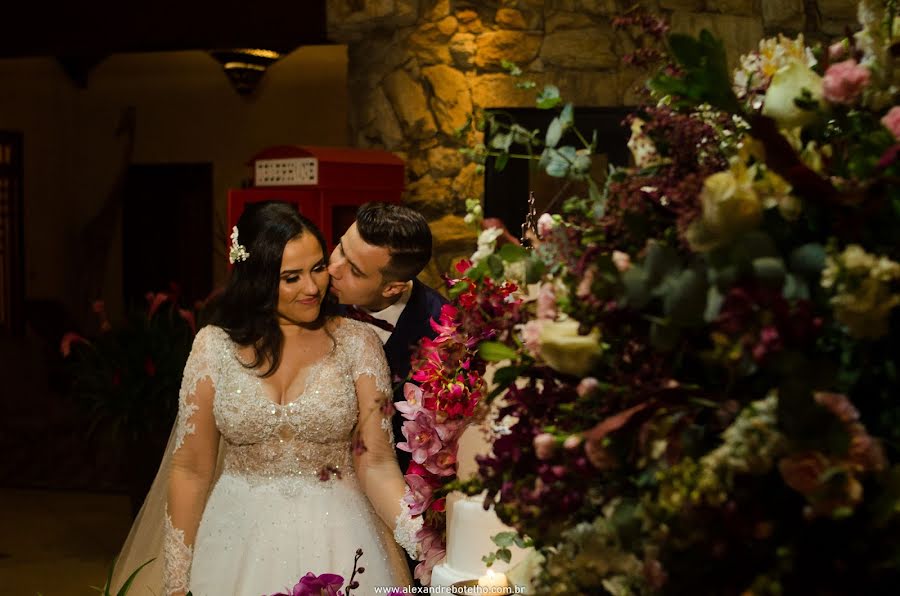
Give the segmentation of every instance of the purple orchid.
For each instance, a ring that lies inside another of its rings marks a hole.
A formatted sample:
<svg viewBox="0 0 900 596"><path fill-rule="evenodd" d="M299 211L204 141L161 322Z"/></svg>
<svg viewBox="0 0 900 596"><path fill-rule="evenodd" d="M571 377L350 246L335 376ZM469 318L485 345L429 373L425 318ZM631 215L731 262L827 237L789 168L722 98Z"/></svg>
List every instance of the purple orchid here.
<svg viewBox="0 0 900 596"><path fill-rule="evenodd" d="M326 573L317 576L309 571L293 588L289 594L276 594L272 596L342 596L340 590L343 584L344 580L342 576L334 574Z"/></svg>

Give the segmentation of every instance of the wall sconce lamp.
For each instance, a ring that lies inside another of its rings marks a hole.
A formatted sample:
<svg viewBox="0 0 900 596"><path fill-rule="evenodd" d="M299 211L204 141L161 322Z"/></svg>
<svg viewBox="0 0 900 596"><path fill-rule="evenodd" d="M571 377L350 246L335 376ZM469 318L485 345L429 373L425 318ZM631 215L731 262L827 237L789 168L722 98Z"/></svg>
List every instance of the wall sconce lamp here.
<svg viewBox="0 0 900 596"><path fill-rule="evenodd" d="M240 95L246 96L253 93L270 65L274 63L287 53L268 49L252 49L247 48L243 49L212 50L208 53L222 66L225 73L235 89Z"/></svg>

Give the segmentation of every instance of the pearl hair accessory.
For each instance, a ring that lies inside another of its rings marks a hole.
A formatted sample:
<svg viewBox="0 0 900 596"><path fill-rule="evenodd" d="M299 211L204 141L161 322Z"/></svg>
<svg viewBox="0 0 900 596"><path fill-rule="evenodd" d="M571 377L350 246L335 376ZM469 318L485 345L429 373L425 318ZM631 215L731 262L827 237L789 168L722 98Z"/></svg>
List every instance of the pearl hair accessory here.
<svg viewBox="0 0 900 596"><path fill-rule="evenodd" d="M249 256L249 254L245 247L238 242L238 227L234 225L231 236L231 246L229 252L229 262L233 264L240 261L245 261Z"/></svg>

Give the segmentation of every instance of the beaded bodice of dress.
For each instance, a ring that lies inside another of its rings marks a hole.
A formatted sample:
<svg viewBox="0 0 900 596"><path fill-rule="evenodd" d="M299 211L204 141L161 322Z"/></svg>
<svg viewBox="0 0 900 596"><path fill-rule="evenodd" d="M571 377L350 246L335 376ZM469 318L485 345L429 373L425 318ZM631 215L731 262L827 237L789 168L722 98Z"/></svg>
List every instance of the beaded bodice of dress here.
<svg viewBox="0 0 900 596"><path fill-rule="evenodd" d="M391 389L382 359L364 357L372 349L370 335L361 323L344 319L334 331L335 348L305 371L306 381L302 392L283 406L269 400L264 382L255 372L242 365L238 353L238 347L220 327L208 327L212 373L216 390L213 412L223 439L224 457L223 473L240 475L252 479L270 479L278 477L311 476L324 480L333 475L352 474L352 433L359 414L354 380L361 374L373 374L381 391L387 392Z"/></svg>

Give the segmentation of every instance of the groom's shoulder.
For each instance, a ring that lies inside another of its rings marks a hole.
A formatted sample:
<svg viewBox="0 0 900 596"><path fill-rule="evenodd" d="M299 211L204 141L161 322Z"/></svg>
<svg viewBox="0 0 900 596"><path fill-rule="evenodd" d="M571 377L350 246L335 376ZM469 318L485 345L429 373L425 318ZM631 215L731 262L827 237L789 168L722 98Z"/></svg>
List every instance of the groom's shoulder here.
<svg viewBox="0 0 900 596"><path fill-rule="evenodd" d="M447 299L434 289L415 279L414 284L414 291L418 296L418 302L422 311L426 312L433 316L439 315L440 311L444 304L448 303Z"/></svg>

